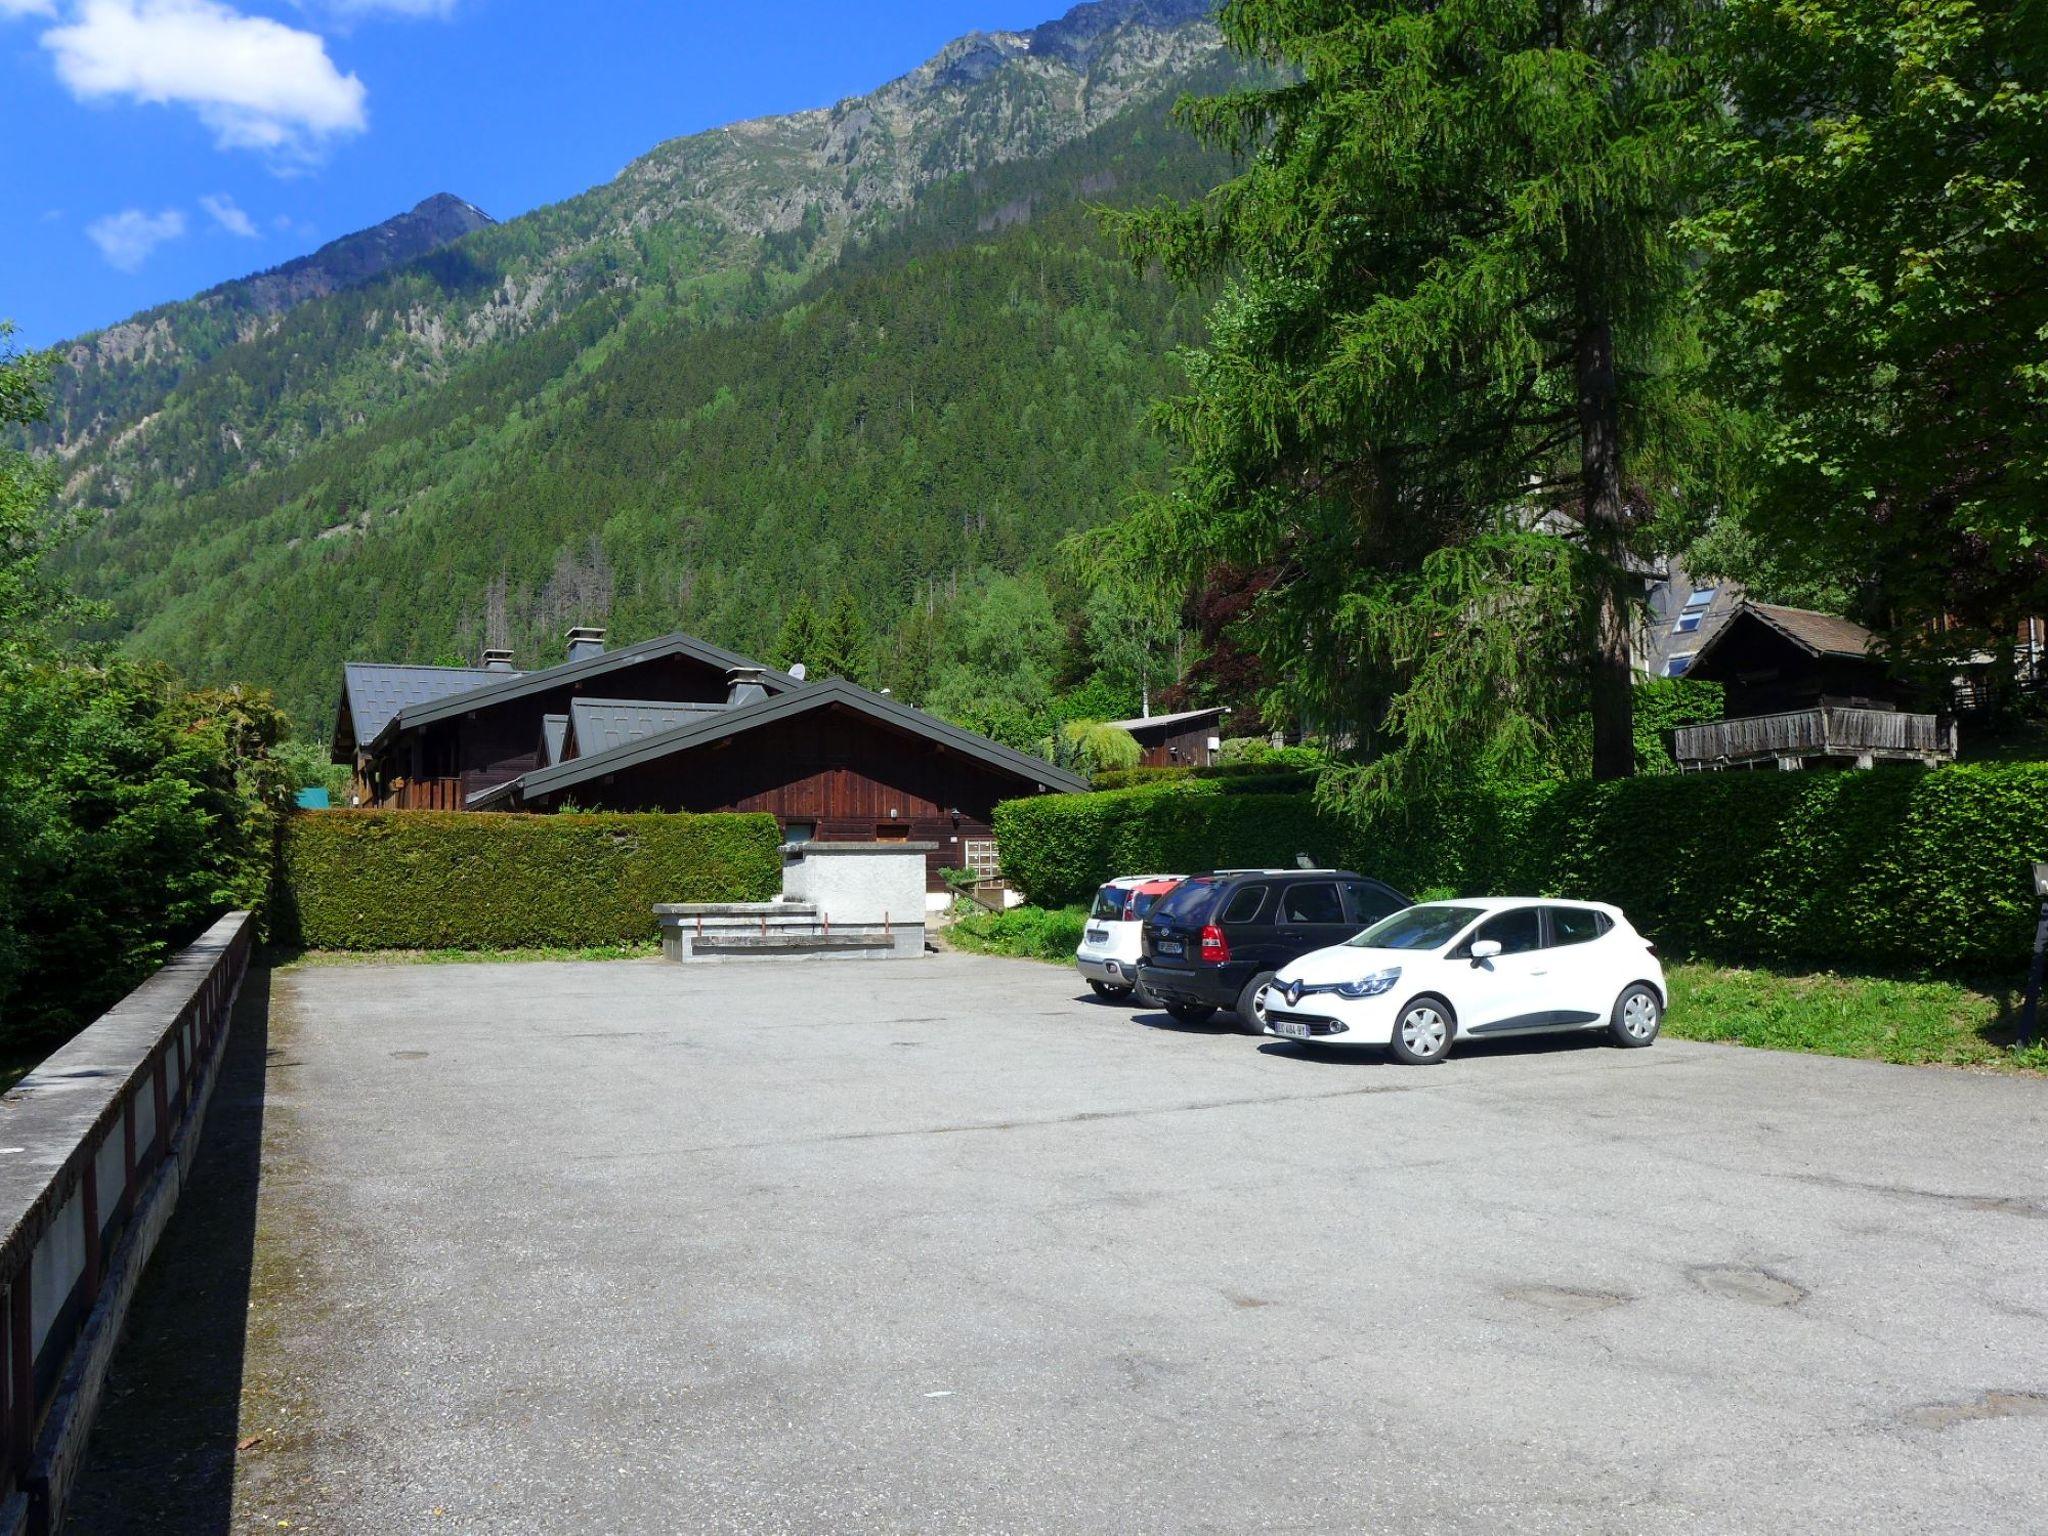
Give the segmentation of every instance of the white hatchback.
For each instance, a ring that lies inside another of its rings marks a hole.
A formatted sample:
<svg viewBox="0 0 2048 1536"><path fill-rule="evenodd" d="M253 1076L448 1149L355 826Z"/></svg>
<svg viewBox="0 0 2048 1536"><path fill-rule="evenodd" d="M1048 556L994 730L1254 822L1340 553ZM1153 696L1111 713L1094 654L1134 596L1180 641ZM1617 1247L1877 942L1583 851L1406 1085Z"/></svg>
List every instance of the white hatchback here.
<svg viewBox="0 0 2048 1536"><path fill-rule="evenodd" d="M1269 1034L1320 1044L1384 1048L1401 1061L1420 1064L1442 1060L1456 1040L1602 1028L1621 1047L1648 1047L1657 1037L1668 996L1657 953L1612 905L1522 898L1480 898L1414 905L1377 923L1343 944L1311 952L1280 970L1264 995Z"/></svg>
<svg viewBox="0 0 2048 1536"><path fill-rule="evenodd" d="M1075 958L1077 968L1098 997L1117 1001L1135 996L1141 1001L1150 1001L1137 989L1137 963L1140 957L1143 924L1156 902L1184 878L1180 875L1154 874L1116 878L1104 884L1095 895Z"/></svg>

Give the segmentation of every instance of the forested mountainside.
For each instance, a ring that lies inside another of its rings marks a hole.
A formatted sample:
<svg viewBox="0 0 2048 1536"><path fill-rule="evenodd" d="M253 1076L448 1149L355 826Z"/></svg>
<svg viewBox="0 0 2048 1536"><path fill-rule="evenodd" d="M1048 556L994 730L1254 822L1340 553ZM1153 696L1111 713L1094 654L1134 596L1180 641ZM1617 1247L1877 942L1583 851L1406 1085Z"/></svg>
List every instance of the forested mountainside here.
<svg viewBox="0 0 2048 1536"><path fill-rule="evenodd" d="M586 197L471 233L384 273L276 311L243 340L140 368L73 369L45 443L60 454L69 498L97 513L70 560L79 585L111 605L105 633L202 678L272 685L305 729L318 730L345 655L433 661L466 654L497 630L530 662L554 657L565 622L604 622L623 640L680 626L744 650L770 649L786 605L801 591L822 605L851 593L876 637L877 675L921 667L941 611L1003 573L1040 572L1064 532L1111 515L1136 482L1163 469L1144 406L1172 383L1172 348L1198 335L1201 305L1134 276L1103 244L1088 206L1197 191L1226 172L1167 120L1175 93L1219 85L1227 67L1200 0L1106 0L1032 32L967 38L871 97L665 145Z"/></svg>

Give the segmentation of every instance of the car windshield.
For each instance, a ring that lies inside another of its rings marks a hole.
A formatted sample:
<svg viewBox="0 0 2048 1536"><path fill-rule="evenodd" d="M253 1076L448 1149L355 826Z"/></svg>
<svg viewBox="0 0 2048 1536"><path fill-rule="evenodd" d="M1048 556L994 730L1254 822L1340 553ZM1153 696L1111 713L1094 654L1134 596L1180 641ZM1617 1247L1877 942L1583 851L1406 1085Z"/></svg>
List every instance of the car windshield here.
<svg viewBox="0 0 2048 1536"><path fill-rule="evenodd" d="M1217 882L1211 879L1197 878L1183 882L1161 899L1151 916L1162 922L1190 924L1203 922L1214 901L1218 888Z"/></svg>
<svg viewBox="0 0 2048 1536"><path fill-rule="evenodd" d="M1089 915L1091 919L1117 921L1123 918L1127 893L1124 889L1111 885L1104 885L1098 892Z"/></svg>
<svg viewBox="0 0 2048 1536"><path fill-rule="evenodd" d="M1166 893L1154 893L1140 892L1132 900L1132 915L1135 920L1142 920L1149 916L1153 909Z"/></svg>
<svg viewBox="0 0 2048 1536"><path fill-rule="evenodd" d="M1419 905L1396 913L1346 941L1352 947L1405 950L1434 949L1447 943L1482 914L1482 909L1444 905Z"/></svg>

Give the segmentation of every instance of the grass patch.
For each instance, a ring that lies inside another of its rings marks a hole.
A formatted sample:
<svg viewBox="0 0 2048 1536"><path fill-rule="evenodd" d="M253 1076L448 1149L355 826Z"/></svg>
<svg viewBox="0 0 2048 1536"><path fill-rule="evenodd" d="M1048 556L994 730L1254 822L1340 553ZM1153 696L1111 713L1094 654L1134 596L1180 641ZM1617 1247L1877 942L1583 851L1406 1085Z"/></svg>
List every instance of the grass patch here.
<svg viewBox="0 0 2048 1536"><path fill-rule="evenodd" d="M945 930L954 947L968 952L1070 963L1081 940L1087 910L1079 906L1050 909L1026 905L999 914L979 912L958 919Z"/></svg>
<svg viewBox="0 0 2048 1536"><path fill-rule="evenodd" d="M599 946L575 948L534 947L500 950L372 950L364 951L272 949L266 957L271 970L282 971L306 968L371 964L412 964L431 965L575 961L579 962L633 960L657 957L662 953L659 938Z"/></svg>
<svg viewBox="0 0 2048 1536"><path fill-rule="evenodd" d="M1668 968L1671 1003L1664 1030L1675 1038L1910 1064L1929 1064L2048 1073L2048 1046L2013 1047L2024 983L1974 985L1950 980L1822 973L1798 974L1685 962Z"/></svg>

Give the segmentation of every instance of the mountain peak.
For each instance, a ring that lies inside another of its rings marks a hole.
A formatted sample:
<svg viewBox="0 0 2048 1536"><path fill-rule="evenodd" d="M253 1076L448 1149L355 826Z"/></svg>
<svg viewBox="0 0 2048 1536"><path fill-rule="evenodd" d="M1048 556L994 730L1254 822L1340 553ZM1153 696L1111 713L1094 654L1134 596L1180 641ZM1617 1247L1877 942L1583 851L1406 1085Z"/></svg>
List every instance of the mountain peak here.
<svg viewBox="0 0 2048 1536"><path fill-rule="evenodd" d="M489 215L452 193L440 192L423 200L410 209L370 227L337 238L311 253L252 276L222 285L207 295L225 297L233 306L271 315L311 299L368 282L386 272L496 222Z"/></svg>

